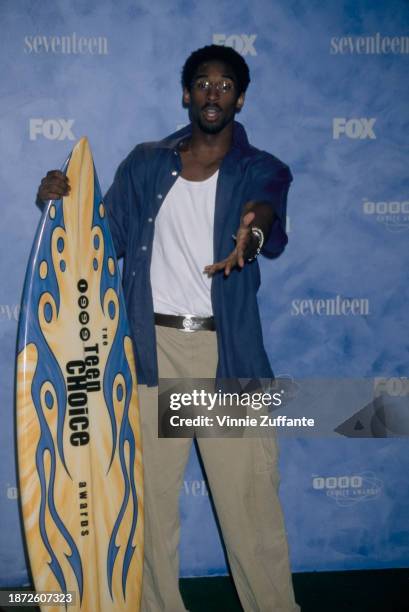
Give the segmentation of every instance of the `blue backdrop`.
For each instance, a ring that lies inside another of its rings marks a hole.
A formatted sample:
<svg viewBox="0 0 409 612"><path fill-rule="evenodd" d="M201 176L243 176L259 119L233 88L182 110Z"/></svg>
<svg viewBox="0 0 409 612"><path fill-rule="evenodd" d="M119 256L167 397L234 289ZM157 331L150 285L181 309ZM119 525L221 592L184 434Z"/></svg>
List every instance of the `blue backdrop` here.
<svg viewBox="0 0 409 612"><path fill-rule="evenodd" d="M1 529L0 534L0 586L22 585L28 581L18 512L13 431L13 379L16 327L25 267L39 214L33 204L39 180L48 169L59 167L79 136L88 135L103 191L110 185L116 166L137 142L161 138L188 121L181 104L180 69L191 50L212 42L234 46L249 62L252 80L240 120L245 124L252 143L271 152L291 165L295 178L289 197L289 245L283 256L274 262L263 261L260 303L267 348L276 374L294 377L373 378L374 398L380 385L401 397L407 397L408 333L408 237L409 233L408 118L409 4L403 0L340 0L334 3L311 0L198 1L134 0L43 0L2 0L0 5L2 94L0 100L1 177L0 344L1 389L0 470ZM284 439L281 446L282 494L294 571L408 566L409 540L407 525L409 455L405 439L339 439ZM201 470L192 454L181 496L182 515L181 570L184 576L225 573L225 563ZM351 401L350 415L364 407Z"/></svg>

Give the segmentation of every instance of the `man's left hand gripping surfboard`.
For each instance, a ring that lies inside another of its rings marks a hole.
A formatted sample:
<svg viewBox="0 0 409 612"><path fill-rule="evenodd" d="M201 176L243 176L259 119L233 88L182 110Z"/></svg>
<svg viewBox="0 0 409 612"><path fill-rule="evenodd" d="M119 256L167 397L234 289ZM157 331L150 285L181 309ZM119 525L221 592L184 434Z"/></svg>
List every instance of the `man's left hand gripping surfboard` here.
<svg viewBox="0 0 409 612"><path fill-rule="evenodd" d="M72 188L68 197L48 203L41 219L29 260L24 289L19 329L16 394L19 475L23 519L31 569L36 591L76 592L76 605L71 609L92 612L139 611L143 565L143 484L141 442L134 357L117 262L88 142L84 137L76 144L65 168ZM44 610L51 611L55 606L48 606Z"/></svg>

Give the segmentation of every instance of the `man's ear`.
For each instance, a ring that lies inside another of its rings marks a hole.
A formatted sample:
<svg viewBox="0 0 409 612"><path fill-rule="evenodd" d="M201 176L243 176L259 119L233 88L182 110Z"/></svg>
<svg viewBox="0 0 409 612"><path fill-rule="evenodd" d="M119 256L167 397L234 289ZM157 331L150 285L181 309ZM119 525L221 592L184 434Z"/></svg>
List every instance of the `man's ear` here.
<svg viewBox="0 0 409 612"><path fill-rule="evenodd" d="M236 104L236 110L239 111L241 110L244 104L245 98L245 94L246 93L242 92L237 99Z"/></svg>
<svg viewBox="0 0 409 612"><path fill-rule="evenodd" d="M183 104L186 108L187 107L190 105L190 93L188 89L187 88L183 88Z"/></svg>

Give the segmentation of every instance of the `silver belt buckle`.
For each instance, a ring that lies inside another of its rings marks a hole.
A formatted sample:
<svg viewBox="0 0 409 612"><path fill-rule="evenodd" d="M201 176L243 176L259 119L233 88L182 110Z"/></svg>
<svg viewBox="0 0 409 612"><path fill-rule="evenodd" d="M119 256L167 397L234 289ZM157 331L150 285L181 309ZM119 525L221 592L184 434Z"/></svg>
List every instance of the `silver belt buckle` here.
<svg viewBox="0 0 409 612"><path fill-rule="evenodd" d="M184 328L179 331L186 332L195 332L196 330L195 322L193 320L193 315L183 315L184 317L182 323L183 327Z"/></svg>

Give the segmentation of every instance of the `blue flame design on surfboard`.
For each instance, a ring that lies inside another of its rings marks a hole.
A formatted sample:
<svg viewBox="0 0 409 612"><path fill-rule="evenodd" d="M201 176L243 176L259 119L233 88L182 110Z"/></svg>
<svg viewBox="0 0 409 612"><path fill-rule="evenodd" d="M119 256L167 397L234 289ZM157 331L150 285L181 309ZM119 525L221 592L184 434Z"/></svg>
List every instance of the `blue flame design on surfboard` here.
<svg viewBox="0 0 409 612"><path fill-rule="evenodd" d="M134 358L117 263L99 186L87 140L83 138L75 147L64 168L71 185L70 195L61 200L49 202L43 213L28 264L19 325L16 393L19 470L23 516L32 572L37 590L76 591L78 610L112 612L138 609L142 578L143 546L143 485L140 431Z"/></svg>

